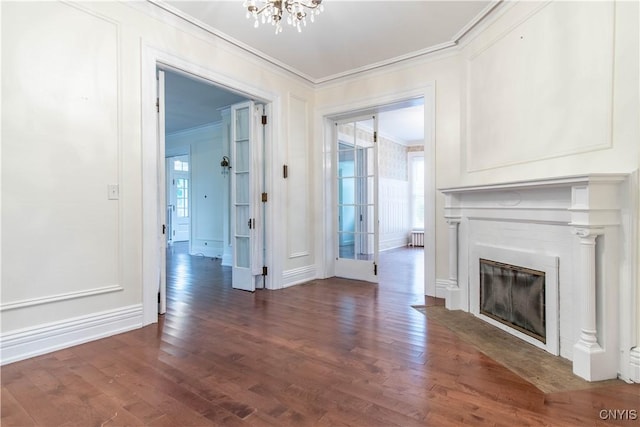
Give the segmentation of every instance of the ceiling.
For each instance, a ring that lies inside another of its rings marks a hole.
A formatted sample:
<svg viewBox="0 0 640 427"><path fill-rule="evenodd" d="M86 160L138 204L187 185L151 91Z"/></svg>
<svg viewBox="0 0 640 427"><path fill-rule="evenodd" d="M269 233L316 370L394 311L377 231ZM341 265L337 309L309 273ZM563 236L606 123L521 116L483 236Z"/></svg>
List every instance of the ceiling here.
<svg viewBox="0 0 640 427"><path fill-rule="evenodd" d="M320 83L455 46L458 40L494 8L500 0L483 1L477 0L421 1L415 0L374 1L323 0L325 11L299 32L285 22L283 31L276 35L273 26L266 24L254 29L253 19L247 20L242 0L177 1L173 0L149 0L154 4L198 25L215 34L288 70L313 83Z"/></svg>
<svg viewBox="0 0 640 427"><path fill-rule="evenodd" d="M296 29L285 24L282 32L276 35L273 27L269 24L254 28L253 21L246 18L242 0L176 1L148 0L152 3L314 84L323 83L455 46L461 37L489 13L501 0L482 1L478 0L421 1L415 0L374 1L323 0L325 11L298 33ZM220 109L244 100L241 96L202 81L191 79L179 74L166 73L167 134L220 120ZM379 131L409 144L424 140L424 106L412 104L380 113Z"/></svg>
<svg viewBox="0 0 640 427"><path fill-rule="evenodd" d="M165 132L169 134L222 121L221 110L229 106L246 100L246 98L209 83L177 73L165 70Z"/></svg>

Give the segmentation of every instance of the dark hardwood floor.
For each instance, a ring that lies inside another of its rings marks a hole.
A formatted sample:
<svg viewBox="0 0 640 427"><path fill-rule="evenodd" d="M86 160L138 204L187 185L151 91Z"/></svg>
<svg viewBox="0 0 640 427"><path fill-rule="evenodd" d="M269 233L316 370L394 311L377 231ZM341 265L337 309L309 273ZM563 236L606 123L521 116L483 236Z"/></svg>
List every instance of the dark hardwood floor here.
<svg viewBox="0 0 640 427"><path fill-rule="evenodd" d="M600 410L640 410L640 386L624 384L580 391L545 394L461 340L449 330L413 309L412 304L438 304L442 302L422 296L422 249L405 249L386 252L381 261L381 281L379 285L334 278L276 291L243 292L230 289L230 271L211 258L191 257L177 251L169 257L168 311L159 324L2 367L1 426L211 426L440 426L465 424L506 426L523 425L583 426L592 425L640 425L640 421L600 419Z"/></svg>

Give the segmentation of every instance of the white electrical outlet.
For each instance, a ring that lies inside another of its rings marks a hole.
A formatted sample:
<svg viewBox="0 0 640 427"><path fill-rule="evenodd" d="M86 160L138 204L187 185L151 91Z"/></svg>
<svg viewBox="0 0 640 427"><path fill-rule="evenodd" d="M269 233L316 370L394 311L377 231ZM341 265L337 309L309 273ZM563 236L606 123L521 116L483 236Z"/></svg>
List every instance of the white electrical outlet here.
<svg viewBox="0 0 640 427"><path fill-rule="evenodd" d="M119 188L118 184L110 184L107 186L108 192L108 199L111 200L118 200L119 198Z"/></svg>

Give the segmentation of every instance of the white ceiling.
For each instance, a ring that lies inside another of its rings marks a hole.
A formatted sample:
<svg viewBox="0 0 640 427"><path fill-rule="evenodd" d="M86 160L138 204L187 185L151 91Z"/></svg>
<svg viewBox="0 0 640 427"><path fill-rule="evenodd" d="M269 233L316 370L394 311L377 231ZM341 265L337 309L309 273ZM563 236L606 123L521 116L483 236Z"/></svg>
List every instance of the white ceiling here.
<svg viewBox="0 0 640 427"><path fill-rule="evenodd" d="M408 0L381 1L323 0L325 11L299 33L285 22L283 32L276 35L273 27L269 24L254 28L253 19L247 20L242 0L174 1L150 0L155 4L204 28L314 83L320 83L347 75L454 46L464 34L495 7L500 0L485 1L475 0L424 1Z"/></svg>
<svg viewBox="0 0 640 427"><path fill-rule="evenodd" d="M489 13L502 0L478 1L449 0L445 1L396 0L392 1L369 0L323 0L325 11L299 32L285 23L283 32L276 35L273 27L267 24L254 29L252 20L246 18L242 0L175 1L149 0L154 4L230 42L315 84L322 83L455 46L461 37ZM174 132L219 120L219 109L243 100L237 95L220 88L174 74L167 74L167 133ZM409 144L424 140L424 106L415 104L379 113L379 131Z"/></svg>

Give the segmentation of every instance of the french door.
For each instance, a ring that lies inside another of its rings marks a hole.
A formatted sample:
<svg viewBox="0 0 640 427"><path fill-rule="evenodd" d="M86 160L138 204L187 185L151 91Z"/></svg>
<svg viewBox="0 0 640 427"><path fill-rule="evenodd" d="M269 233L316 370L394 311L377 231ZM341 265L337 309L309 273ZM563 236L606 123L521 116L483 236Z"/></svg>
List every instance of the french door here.
<svg viewBox="0 0 640 427"><path fill-rule="evenodd" d="M232 287L241 290L254 291L262 275L262 255L264 220L262 204L260 199L262 184L262 161L264 137L264 131L260 119L264 113L264 107L251 101L231 106L231 214L232 276Z"/></svg>
<svg viewBox="0 0 640 427"><path fill-rule="evenodd" d="M377 141L377 118L373 115L364 117L335 122L336 135L335 142L335 204L334 208L335 250L336 257L335 270L336 276L377 283L379 227L378 218L378 164Z"/></svg>
<svg viewBox="0 0 640 427"><path fill-rule="evenodd" d="M167 157L167 238L169 242L189 241L191 232L190 223L191 213L190 186L189 155Z"/></svg>

